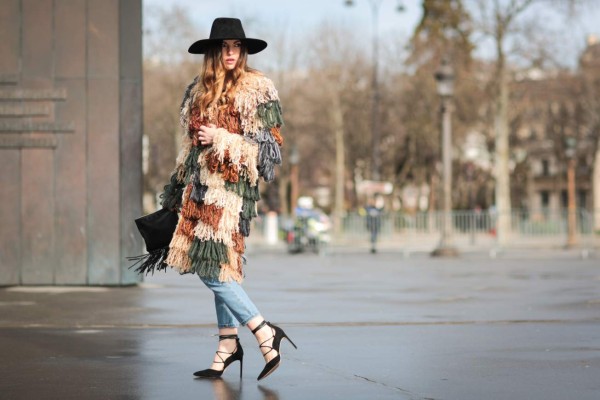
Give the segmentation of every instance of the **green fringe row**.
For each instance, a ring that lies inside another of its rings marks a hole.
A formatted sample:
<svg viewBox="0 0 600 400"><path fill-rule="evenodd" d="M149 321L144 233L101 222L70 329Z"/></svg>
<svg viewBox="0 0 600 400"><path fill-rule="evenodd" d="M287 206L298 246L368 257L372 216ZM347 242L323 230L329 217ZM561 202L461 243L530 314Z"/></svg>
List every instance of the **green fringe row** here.
<svg viewBox="0 0 600 400"><path fill-rule="evenodd" d="M261 104L257 107L257 114L258 118L262 121L263 125L268 129L278 126L283 126L283 119L281 106L279 101L269 101L269 102Z"/></svg>
<svg viewBox="0 0 600 400"><path fill-rule="evenodd" d="M196 274L200 277L204 278L208 278L214 280L218 280L220 275L221 266L218 262L210 261L203 261L195 260L192 265L192 267L189 273Z"/></svg>
<svg viewBox="0 0 600 400"><path fill-rule="evenodd" d="M167 208L172 210L179 209L182 205L182 199L185 188L190 182L194 174L198 167L198 163L197 161L201 151L205 147L201 146L193 146L183 165L185 172L183 182L179 182L177 178L177 172L173 173L170 178L170 183L164 186L163 192L160 196L161 200L161 204L163 208Z"/></svg>
<svg viewBox="0 0 600 400"><path fill-rule="evenodd" d="M225 244L211 240L201 240L198 238L194 238L188 254L192 260L209 261L214 261L220 263L228 263L227 248Z"/></svg>
<svg viewBox="0 0 600 400"><path fill-rule="evenodd" d="M255 202L254 200L244 198L243 201L242 210L239 217L249 220L251 220L257 216Z"/></svg>
<svg viewBox="0 0 600 400"><path fill-rule="evenodd" d="M193 174L198 168L198 159L201 151L203 150L204 146L192 146L188 155L184 163L185 171L185 183L188 184L192 178Z"/></svg>
<svg viewBox="0 0 600 400"><path fill-rule="evenodd" d="M208 277L218 279L220 272L220 264L228 263L227 248L225 244L211 240L204 241L197 238L194 238L188 254L192 262L191 273L195 273L202 277Z"/></svg>
<svg viewBox="0 0 600 400"><path fill-rule="evenodd" d="M251 186L247 179L239 178L238 182L232 183L234 182L225 181L225 186L226 190L231 191L244 198L245 199L256 201L260 200L260 194L258 186L259 185Z"/></svg>
<svg viewBox="0 0 600 400"><path fill-rule="evenodd" d="M162 207L172 210L178 210L181 206L182 198L185 185L177 180L177 174L175 173L170 176L170 183L164 186L163 193L160 195L161 201L160 203Z"/></svg>

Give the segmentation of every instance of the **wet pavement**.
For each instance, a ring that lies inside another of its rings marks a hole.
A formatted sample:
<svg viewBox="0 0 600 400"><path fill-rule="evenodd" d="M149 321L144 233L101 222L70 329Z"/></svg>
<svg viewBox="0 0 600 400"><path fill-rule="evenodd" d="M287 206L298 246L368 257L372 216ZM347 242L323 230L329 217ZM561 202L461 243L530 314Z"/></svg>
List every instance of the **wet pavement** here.
<svg viewBox="0 0 600 400"><path fill-rule="evenodd" d="M125 288L19 287L0 289L0 399L13 399L445 399L600 399L600 261L595 255L582 260L577 252L521 252L490 259L486 254L470 253L456 260L433 259L419 253L405 259L400 253L386 252L373 255L360 251L341 251L322 256L303 254L290 256L281 252L255 252L248 257L246 289L266 318L281 326L300 348L296 350L287 342L282 342L283 364L273 375L258 383L256 377L264 365L257 346L247 329L240 333L245 352L243 380L239 380L239 363L232 364L219 381L193 380L192 372L208 367L216 346L212 295L195 276L180 276L171 272L150 277L141 286Z"/></svg>

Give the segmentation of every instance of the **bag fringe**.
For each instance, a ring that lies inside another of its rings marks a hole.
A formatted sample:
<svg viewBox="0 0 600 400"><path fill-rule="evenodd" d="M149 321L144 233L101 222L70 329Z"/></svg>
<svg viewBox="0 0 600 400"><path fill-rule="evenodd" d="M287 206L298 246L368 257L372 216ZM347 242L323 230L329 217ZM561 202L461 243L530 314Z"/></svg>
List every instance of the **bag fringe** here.
<svg viewBox="0 0 600 400"><path fill-rule="evenodd" d="M133 268L140 264L137 268L135 268L135 272L142 274L148 275L150 273L154 274L155 271L167 271L168 266L165 262L169 251L169 247L167 246L142 255L127 257L127 260L132 262L135 261L129 268L129 269Z"/></svg>

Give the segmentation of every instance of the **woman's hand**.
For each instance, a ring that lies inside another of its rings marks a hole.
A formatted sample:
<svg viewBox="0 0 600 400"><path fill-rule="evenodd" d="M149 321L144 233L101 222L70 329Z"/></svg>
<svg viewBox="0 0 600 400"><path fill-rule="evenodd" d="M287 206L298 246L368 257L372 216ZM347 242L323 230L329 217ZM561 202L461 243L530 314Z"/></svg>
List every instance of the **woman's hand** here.
<svg viewBox="0 0 600 400"><path fill-rule="evenodd" d="M212 145L213 141L213 139L217 131L217 127L213 124L210 124L207 126L202 125L200 128L198 132L198 136L199 140L202 145Z"/></svg>

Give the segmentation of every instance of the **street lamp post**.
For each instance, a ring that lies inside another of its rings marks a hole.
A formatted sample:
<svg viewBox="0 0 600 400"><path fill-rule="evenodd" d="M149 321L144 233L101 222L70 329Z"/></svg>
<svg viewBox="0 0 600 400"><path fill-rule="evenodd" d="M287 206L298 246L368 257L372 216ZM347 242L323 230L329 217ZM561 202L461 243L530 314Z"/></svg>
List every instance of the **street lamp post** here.
<svg viewBox="0 0 600 400"><path fill-rule="evenodd" d="M440 243L438 247L432 252L432 256L443 257L454 257L458 256L458 250L452 246L451 240L452 218L451 184L452 178L452 151L451 128L451 115L452 107L451 100L454 93L454 73L452 68L447 59L444 58L440 67L434 76L437 82L437 90L441 100L442 128L442 151L443 173L443 208L442 231Z"/></svg>
<svg viewBox="0 0 600 400"><path fill-rule="evenodd" d="M372 17L372 75L371 79L372 89L371 135L372 139L372 180L377 181L381 180L380 132L379 109L380 98L378 69L379 71L379 14L380 6L383 0L369 0ZM404 11L404 4L399 0L396 10L400 12ZM345 0L345 6L354 6L354 0Z"/></svg>
<svg viewBox="0 0 600 400"><path fill-rule="evenodd" d="M567 180L568 208L567 224L568 224L567 240L566 247L571 249L577 245L576 234L576 200L575 196L576 186L575 178L576 172L576 164L577 160L576 155L576 151L577 141L575 137L570 136L565 139L565 148L566 146L565 154L567 158Z"/></svg>

